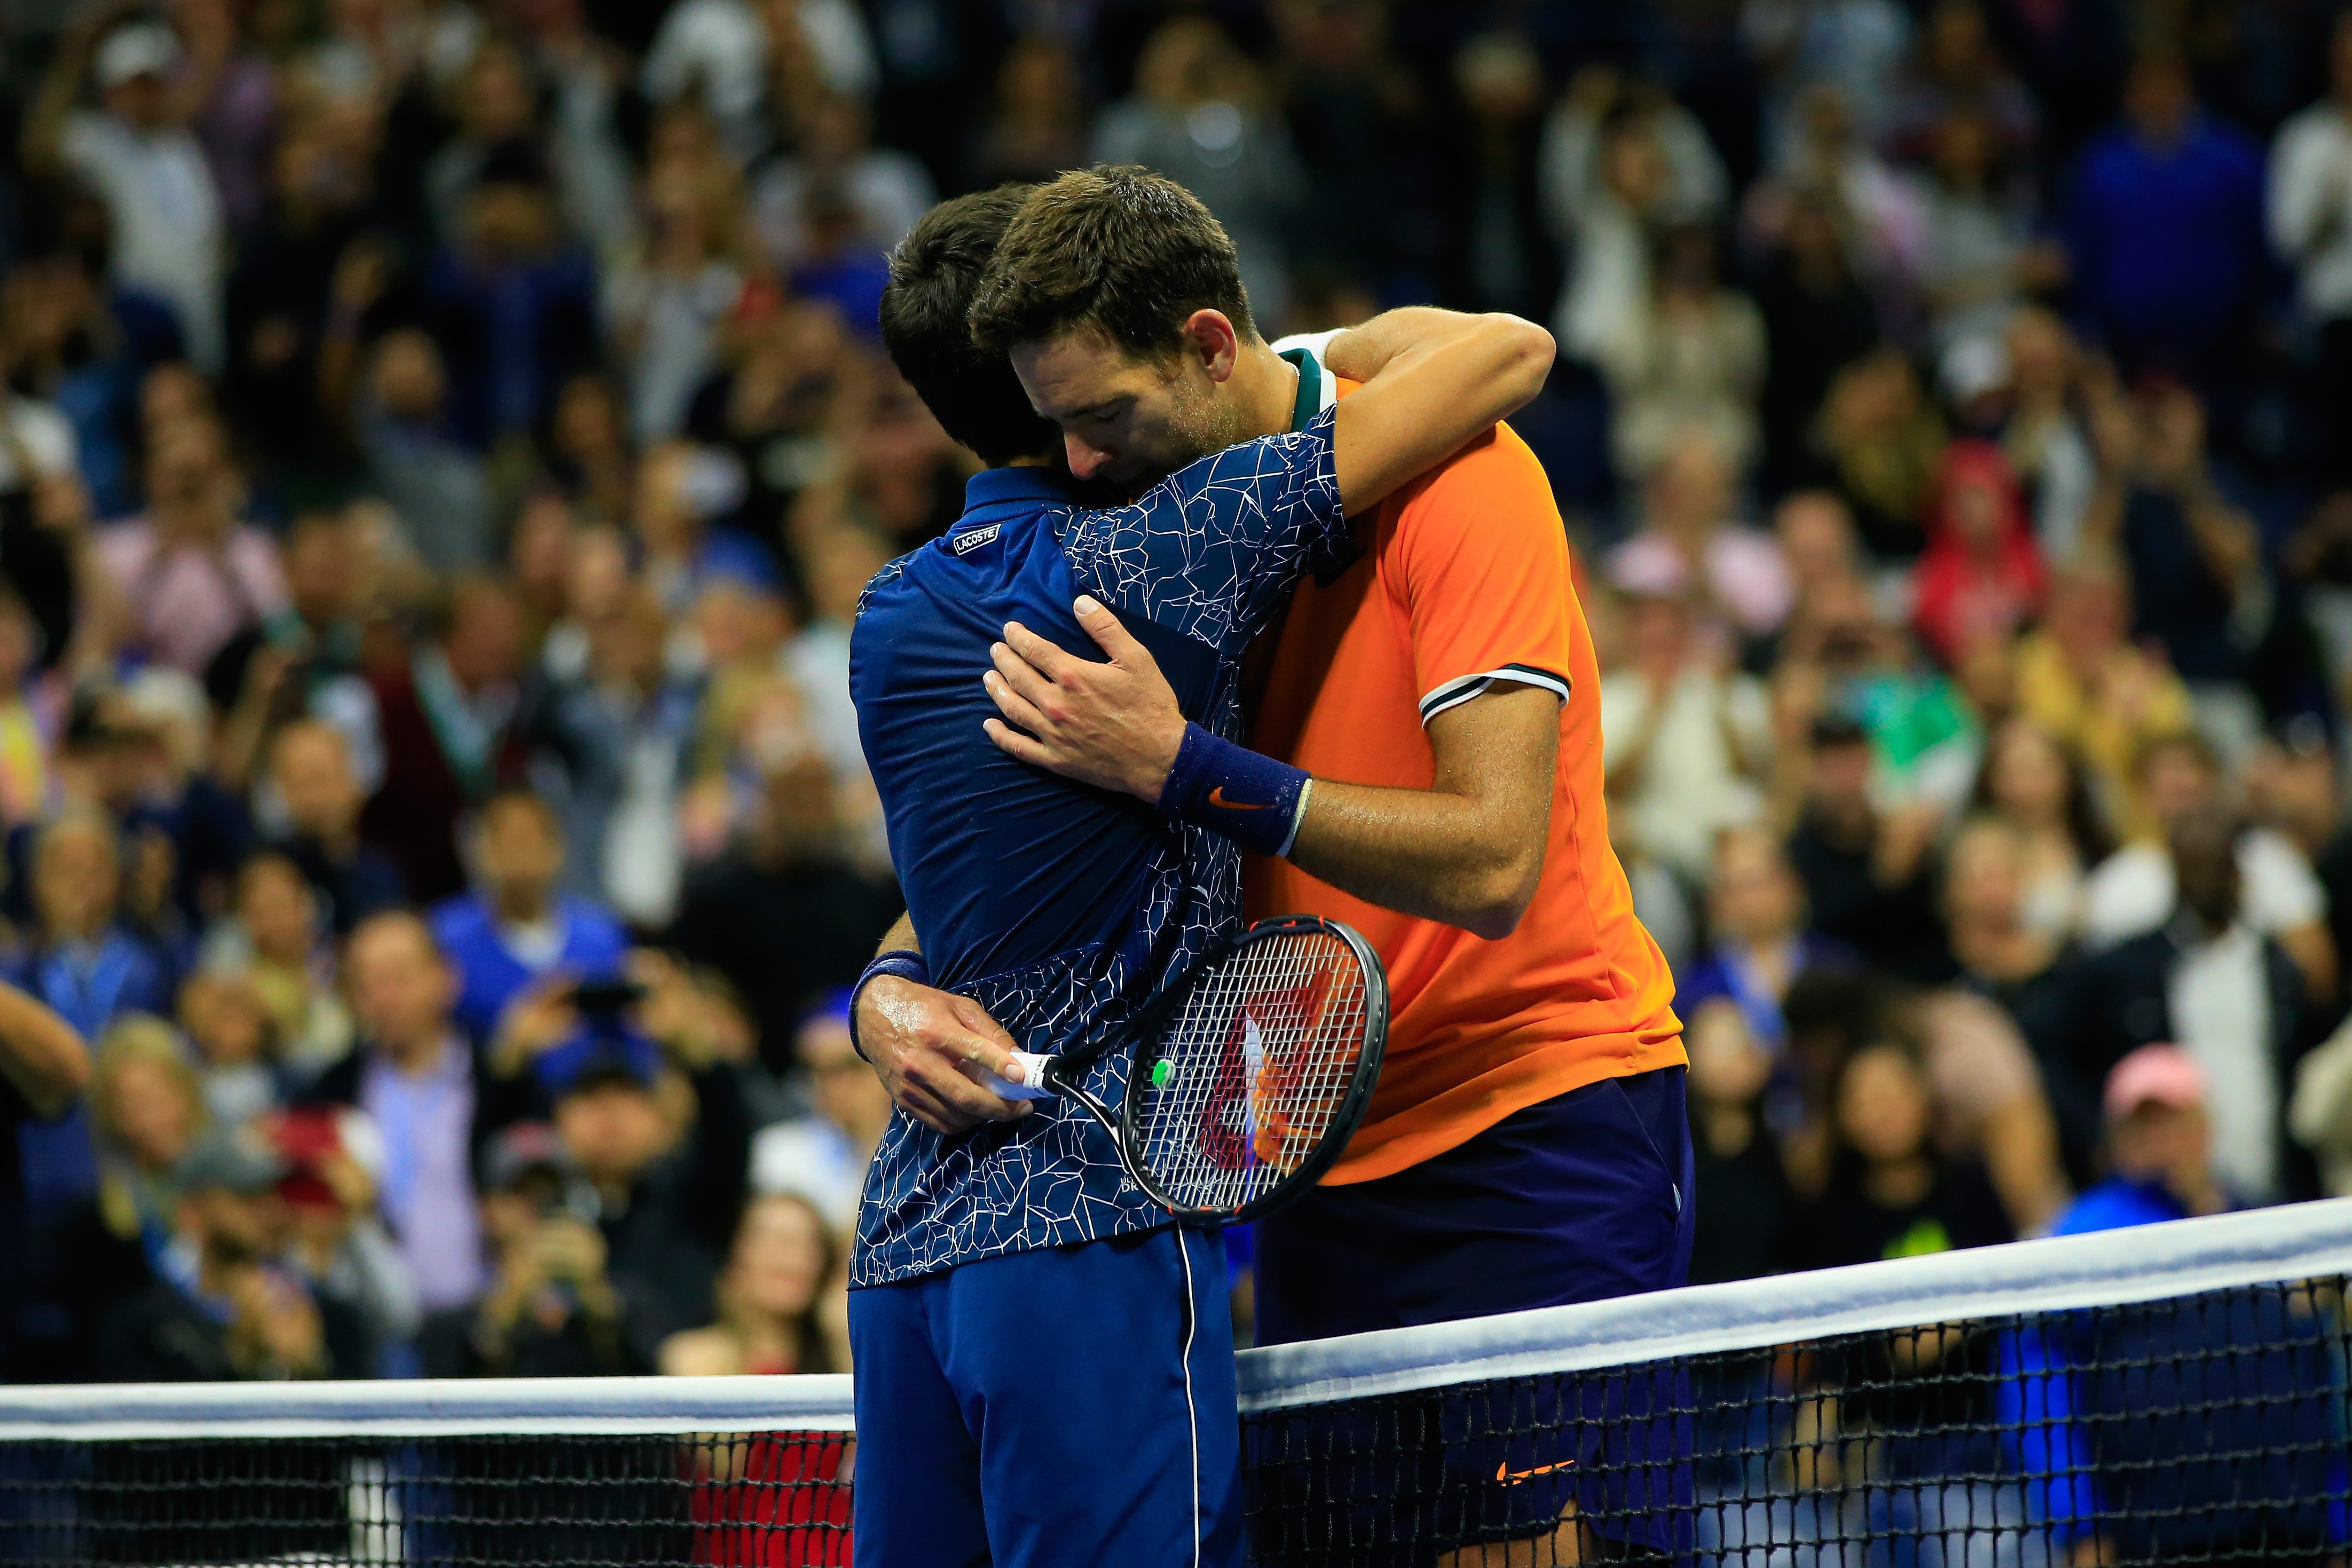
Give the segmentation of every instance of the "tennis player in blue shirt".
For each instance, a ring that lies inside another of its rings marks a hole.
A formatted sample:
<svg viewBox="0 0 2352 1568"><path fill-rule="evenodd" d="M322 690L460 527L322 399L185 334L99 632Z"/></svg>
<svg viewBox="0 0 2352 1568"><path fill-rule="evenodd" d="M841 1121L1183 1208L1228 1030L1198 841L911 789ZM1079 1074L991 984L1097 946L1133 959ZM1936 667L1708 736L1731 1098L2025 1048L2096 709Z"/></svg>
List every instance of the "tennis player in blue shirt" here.
<svg viewBox="0 0 2352 1568"><path fill-rule="evenodd" d="M936 208L897 250L881 317L892 357L948 431L993 465L969 483L966 512L946 537L887 567L867 588L852 643L852 689L900 878L925 953L885 956L870 972L908 972L967 997L1029 1051L1052 1054L1114 1030L1239 916L1242 849L1282 850L1303 806L1305 776L1238 747L1240 655L1302 574L1346 561L1348 520L1522 404L1538 389L1553 358L1549 334L1518 319L1402 311L1359 329L1371 381L1297 433L1250 441L1193 463L1128 507L1087 509L1051 463L1058 434L1032 414L1007 362L971 346L965 310L1023 193L999 190ZM1104 1134L1066 1100L1024 1102L1024 1115L951 1134L932 1124L920 1085L893 1084L900 1103L867 1178L853 1258L850 1312L859 1437L854 1542L858 1568L1223 1565L1241 1560L1238 1436L1222 1249L1214 1239L1179 1232L1127 1177ZM1159 809L1015 762L983 730L997 707L975 675L1011 620L1083 646L1076 614L1091 601L1108 607L1154 653L1195 727ZM1176 417L1215 418L1214 383L1261 371L1237 350L1254 336L1244 308L1192 313L1170 371L1186 384ZM1214 222L1172 183L1150 180L1135 192L1192 225ZM1111 1103L1121 1098L1124 1053L1111 1051L1085 1071L1085 1087ZM975 1082L1010 1068L1002 1051L976 1050L964 1067Z"/></svg>

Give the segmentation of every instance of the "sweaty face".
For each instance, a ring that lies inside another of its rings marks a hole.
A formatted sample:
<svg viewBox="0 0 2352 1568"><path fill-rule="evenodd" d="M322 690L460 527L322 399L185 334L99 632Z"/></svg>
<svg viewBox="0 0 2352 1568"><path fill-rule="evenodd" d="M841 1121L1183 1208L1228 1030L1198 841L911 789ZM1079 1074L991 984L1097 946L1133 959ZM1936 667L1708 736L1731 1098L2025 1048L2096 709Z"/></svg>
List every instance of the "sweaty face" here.
<svg viewBox="0 0 2352 1568"><path fill-rule="evenodd" d="M1040 344L1021 345L1009 357L1034 408L1063 431L1068 465L1076 477L1134 495L1192 460L1245 438L1239 410L1226 401L1197 356L1186 351L1163 360L1133 356L1099 331L1086 329Z"/></svg>

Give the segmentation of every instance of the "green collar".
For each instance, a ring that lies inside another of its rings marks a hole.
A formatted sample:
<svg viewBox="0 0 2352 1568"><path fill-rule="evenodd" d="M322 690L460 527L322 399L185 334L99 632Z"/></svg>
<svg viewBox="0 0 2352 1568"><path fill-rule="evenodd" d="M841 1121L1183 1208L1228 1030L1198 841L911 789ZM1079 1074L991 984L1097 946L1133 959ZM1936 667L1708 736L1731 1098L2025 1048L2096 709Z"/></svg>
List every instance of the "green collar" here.
<svg viewBox="0 0 2352 1568"><path fill-rule="evenodd" d="M1291 431L1304 430L1321 411L1323 369L1311 352L1304 348L1282 351L1280 357L1292 364L1298 371L1298 382Z"/></svg>

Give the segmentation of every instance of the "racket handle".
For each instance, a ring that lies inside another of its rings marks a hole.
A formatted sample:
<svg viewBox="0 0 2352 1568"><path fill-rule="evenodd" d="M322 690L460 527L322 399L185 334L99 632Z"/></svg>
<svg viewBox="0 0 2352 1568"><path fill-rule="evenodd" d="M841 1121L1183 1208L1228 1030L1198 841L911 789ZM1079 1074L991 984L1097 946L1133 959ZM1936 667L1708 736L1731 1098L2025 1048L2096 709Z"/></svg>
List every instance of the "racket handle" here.
<svg viewBox="0 0 2352 1568"><path fill-rule="evenodd" d="M1014 1100L1040 1100L1054 1097L1055 1092L1045 1084L1045 1068L1050 1059L1044 1055L1016 1051L1010 1054L1022 1066L1024 1081L1018 1083L1013 1082L991 1071L984 1072L982 1079L982 1085L1004 1099Z"/></svg>

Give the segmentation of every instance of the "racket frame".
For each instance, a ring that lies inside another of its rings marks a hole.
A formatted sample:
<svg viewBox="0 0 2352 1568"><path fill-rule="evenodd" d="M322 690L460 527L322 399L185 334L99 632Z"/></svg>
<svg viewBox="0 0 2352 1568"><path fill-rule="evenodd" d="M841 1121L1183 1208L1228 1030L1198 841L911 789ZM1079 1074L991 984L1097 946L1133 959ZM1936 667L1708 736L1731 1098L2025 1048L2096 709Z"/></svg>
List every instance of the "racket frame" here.
<svg viewBox="0 0 2352 1568"><path fill-rule="evenodd" d="M1276 1211L1311 1188L1345 1151L1374 1092L1384 1058L1389 1021L1389 998L1384 969L1368 940L1346 924L1306 914L1260 920L1224 940L1190 970L1184 980L1153 1001L1128 1028L1129 1073L1120 1105L1116 1113L1077 1084L1073 1073L1099 1056L1045 1058L1042 1086L1078 1103L1112 1134L1126 1171L1149 1197L1181 1225L1242 1224ZM1177 1204L1152 1176L1139 1153L1142 1144L1141 1097L1151 1066L1162 1058L1165 1032L1199 980L1239 950L1273 936L1326 935L1345 944L1358 962L1364 982L1363 1042L1351 1078L1327 1130L1307 1159L1262 1193L1232 1209Z"/></svg>

